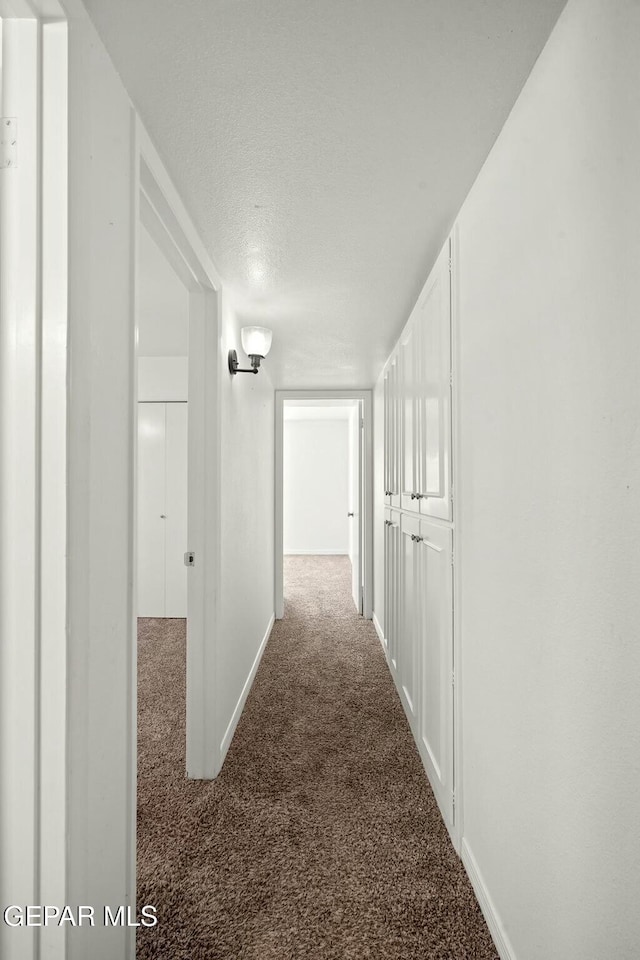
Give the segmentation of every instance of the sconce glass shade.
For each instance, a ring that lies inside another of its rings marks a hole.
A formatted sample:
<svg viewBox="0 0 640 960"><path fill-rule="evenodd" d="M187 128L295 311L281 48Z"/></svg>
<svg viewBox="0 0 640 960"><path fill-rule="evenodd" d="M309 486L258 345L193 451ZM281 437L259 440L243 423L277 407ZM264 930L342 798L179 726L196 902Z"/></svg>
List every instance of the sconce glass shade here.
<svg viewBox="0 0 640 960"><path fill-rule="evenodd" d="M241 334L241 341L244 352L249 356L255 356L266 357L270 349L272 340L272 332L270 329L258 326L242 327Z"/></svg>

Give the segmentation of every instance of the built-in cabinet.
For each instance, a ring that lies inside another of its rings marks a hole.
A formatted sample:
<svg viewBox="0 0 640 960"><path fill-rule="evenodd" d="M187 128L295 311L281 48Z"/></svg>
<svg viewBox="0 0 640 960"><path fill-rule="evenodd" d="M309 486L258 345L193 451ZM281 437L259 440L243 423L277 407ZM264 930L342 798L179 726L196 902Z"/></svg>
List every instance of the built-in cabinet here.
<svg viewBox="0 0 640 960"><path fill-rule="evenodd" d="M451 246L446 242L383 374L384 404L384 642L390 667L429 779L449 829L454 825L454 746L453 531L451 394L452 390L451 341Z"/></svg>

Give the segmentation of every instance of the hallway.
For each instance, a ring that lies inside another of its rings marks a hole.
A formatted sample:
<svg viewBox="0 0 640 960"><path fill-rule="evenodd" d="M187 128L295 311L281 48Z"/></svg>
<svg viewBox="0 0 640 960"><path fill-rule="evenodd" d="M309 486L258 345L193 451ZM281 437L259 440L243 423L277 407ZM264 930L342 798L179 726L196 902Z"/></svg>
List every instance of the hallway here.
<svg viewBox="0 0 640 960"><path fill-rule="evenodd" d="M158 905L159 925L138 933L138 960L261 960L375 958L394 960L493 960L498 957L463 868L453 850L423 770L373 626L356 615L350 593L350 569L347 557L285 557L285 619L276 622L221 774L215 782L189 781L184 778L184 620L140 620L139 634L138 902Z"/></svg>

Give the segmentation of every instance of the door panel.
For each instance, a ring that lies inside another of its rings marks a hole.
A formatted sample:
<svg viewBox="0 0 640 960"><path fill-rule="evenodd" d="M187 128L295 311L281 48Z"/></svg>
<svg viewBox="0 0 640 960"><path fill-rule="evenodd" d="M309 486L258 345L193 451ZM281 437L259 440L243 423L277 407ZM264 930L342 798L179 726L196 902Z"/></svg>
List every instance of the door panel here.
<svg viewBox="0 0 640 960"><path fill-rule="evenodd" d="M403 509L418 512L420 503L415 497L418 488L417 451L416 381L416 342L415 325L410 324L401 343L399 353L400 377L401 447L401 503Z"/></svg>
<svg viewBox="0 0 640 960"><path fill-rule="evenodd" d="M138 571L138 617L165 617L165 572L164 568L165 548L165 443L166 424L165 404L140 402L138 406Z"/></svg>
<svg viewBox="0 0 640 960"><path fill-rule="evenodd" d="M418 556L416 578L418 602L419 644L419 733L418 744L425 767L445 818L453 823L453 661L452 610L452 568L451 564L452 530L422 521L420 537L417 547Z"/></svg>
<svg viewBox="0 0 640 960"><path fill-rule="evenodd" d="M399 396L399 362L397 357L392 360L390 368L390 411L391 471L390 477L392 494L390 500L392 506L400 508L401 499L401 458L402 454L401 441L400 407Z"/></svg>
<svg viewBox="0 0 640 960"><path fill-rule="evenodd" d="M419 430L420 464L419 474L420 490L420 510L423 514L445 519L452 519L452 509L450 491L451 441L451 310L449 252L448 242L437 260L420 302L418 324L420 331Z"/></svg>
<svg viewBox="0 0 640 960"><path fill-rule="evenodd" d="M166 404L166 456L165 563L165 617L187 617L187 569L184 564L184 554L188 548L187 543L187 478L188 474L187 431L187 403L171 402Z"/></svg>
<svg viewBox="0 0 640 960"><path fill-rule="evenodd" d="M399 514L392 510L385 510L384 555L385 568L384 572L385 622L385 641L392 667L397 670L398 654L398 621L400 582L400 535Z"/></svg>
<svg viewBox="0 0 640 960"><path fill-rule="evenodd" d="M383 472L384 492L385 502L388 502L392 492L392 438L391 433L392 411L391 388L391 369L390 367L384 372L383 386L384 408L384 468Z"/></svg>
<svg viewBox="0 0 640 960"><path fill-rule="evenodd" d="M398 676L404 697L409 720L415 736L417 734L418 654L419 632L418 614L419 610L417 552L415 538L419 531L419 519L403 515L400 524L401 537L400 558L401 565L400 584L400 626L398 648Z"/></svg>
<svg viewBox="0 0 640 960"><path fill-rule="evenodd" d="M358 613L362 614L363 610L362 542L361 526L362 512L362 430L361 426L362 414L359 401L350 416L349 423L351 470L350 511L352 515L349 520L351 526L350 531L352 566L352 596Z"/></svg>

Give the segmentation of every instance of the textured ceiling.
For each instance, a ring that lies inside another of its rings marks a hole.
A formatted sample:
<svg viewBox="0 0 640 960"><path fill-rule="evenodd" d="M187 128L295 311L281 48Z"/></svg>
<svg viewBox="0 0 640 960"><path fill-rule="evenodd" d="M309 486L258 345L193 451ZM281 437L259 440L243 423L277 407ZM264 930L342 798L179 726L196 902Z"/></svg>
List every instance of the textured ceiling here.
<svg viewBox="0 0 640 960"><path fill-rule="evenodd" d="M372 384L416 298L450 226L566 0L85 0L87 7L234 300L240 319L273 327L275 340L268 367L276 386L366 387Z"/></svg>

